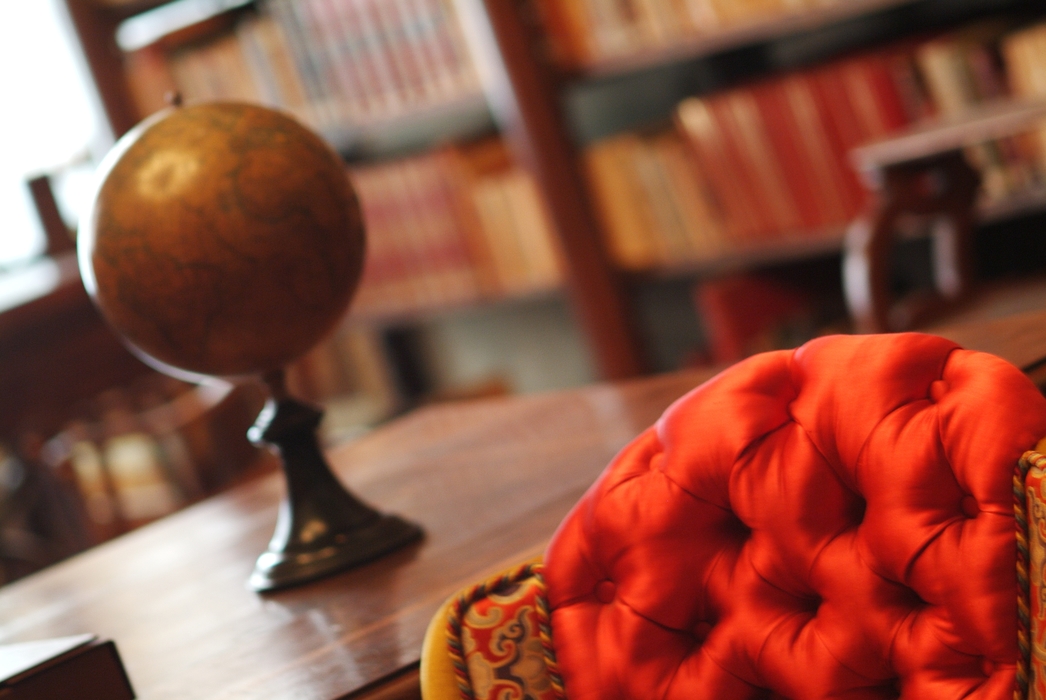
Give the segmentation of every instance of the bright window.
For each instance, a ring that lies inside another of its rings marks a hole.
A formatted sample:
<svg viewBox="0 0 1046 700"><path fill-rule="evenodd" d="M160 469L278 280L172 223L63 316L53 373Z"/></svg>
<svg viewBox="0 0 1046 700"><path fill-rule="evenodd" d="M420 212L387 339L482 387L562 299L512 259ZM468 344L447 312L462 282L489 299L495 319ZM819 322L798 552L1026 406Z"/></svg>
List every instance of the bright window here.
<svg viewBox="0 0 1046 700"><path fill-rule="evenodd" d="M85 86L85 80L75 57L71 36L56 0L0 0L0 12L5 20L0 23L0 268L40 253L44 246L43 235L24 184L26 176L59 168L84 153L95 132L96 122Z"/></svg>

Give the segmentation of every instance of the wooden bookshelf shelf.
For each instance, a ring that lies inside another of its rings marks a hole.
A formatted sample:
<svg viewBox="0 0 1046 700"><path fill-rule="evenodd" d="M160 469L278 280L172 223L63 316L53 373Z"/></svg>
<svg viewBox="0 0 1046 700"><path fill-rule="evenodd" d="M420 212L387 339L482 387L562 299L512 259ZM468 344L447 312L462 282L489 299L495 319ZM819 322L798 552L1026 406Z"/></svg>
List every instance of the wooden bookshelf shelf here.
<svg viewBox="0 0 1046 700"><path fill-rule="evenodd" d="M423 107L400 115L363 124L347 124L342 128L332 127L323 135L349 163L387 159L425 150L448 143L488 136L496 132L496 126L483 93L477 93L446 103Z"/></svg>
<svg viewBox="0 0 1046 700"><path fill-rule="evenodd" d="M701 278L723 275L757 268L794 262L822 256L839 254L843 248L846 227L829 227L821 231L797 233L735 246L731 249L718 252L704 260L696 260L651 270L631 273L631 278L638 282L647 279ZM1041 185L1002 200L982 202L978 205L977 225L987 225L1046 211L1046 185ZM925 226L914 226L900 231L902 239L926 237L929 233Z"/></svg>
<svg viewBox="0 0 1046 700"><path fill-rule="evenodd" d="M656 279L669 279L687 277L699 278L723 275L768 266L804 260L821 256L835 254L841 251L846 227L834 226L813 232L797 232L793 234L776 236L770 239L736 243L728 249L719 251L705 259L682 262L676 265L664 266L655 270L632 273L633 279L638 281L645 278Z"/></svg>
<svg viewBox="0 0 1046 700"><path fill-rule="evenodd" d="M744 24L715 29L706 34L690 37L659 47L599 60L578 66L565 66L565 72L572 77L588 79L606 78L680 61L695 59L779 38L819 29L897 7L914 4L919 0L838 0L830 5L791 12Z"/></svg>
<svg viewBox="0 0 1046 700"><path fill-rule="evenodd" d="M255 0L174 0L163 3L121 3L115 7L125 19L116 30L115 41L122 51L134 51L154 43L169 35L184 31L226 13L244 8L255 4Z"/></svg>
<svg viewBox="0 0 1046 700"><path fill-rule="evenodd" d="M350 326L363 326L378 329L416 324L419 320L433 319L460 314L562 298L566 291L560 287L553 287L513 293L500 296L485 296L474 299L464 299L457 302L426 305L388 311L351 308L344 322Z"/></svg>

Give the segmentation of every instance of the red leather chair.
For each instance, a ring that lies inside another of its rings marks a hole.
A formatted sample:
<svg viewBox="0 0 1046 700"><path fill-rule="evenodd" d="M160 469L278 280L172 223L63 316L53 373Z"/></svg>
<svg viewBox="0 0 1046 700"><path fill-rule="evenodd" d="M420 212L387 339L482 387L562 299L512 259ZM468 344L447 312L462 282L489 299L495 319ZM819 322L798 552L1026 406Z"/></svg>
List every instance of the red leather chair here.
<svg viewBox="0 0 1046 700"><path fill-rule="evenodd" d="M1046 431L1046 400L1015 367L991 355L967 351L937 336L902 334L821 338L793 351L766 353L742 362L678 400L661 419L620 453L562 523L546 553L543 569L528 566L454 597L433 624L423 657L423 692L427 698L683 698L748 699L1011 698L1029 682L1027 618L1018 645L1019 584L1014 500L1015 468Z"/></svg>

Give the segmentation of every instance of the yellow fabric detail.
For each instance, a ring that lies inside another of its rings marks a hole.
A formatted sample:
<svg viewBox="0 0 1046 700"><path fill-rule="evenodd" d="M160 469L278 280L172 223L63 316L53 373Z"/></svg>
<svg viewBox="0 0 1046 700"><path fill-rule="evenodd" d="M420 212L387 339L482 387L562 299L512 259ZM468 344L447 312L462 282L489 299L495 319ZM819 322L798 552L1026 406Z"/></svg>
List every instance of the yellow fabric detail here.
<svg viewBox="0 0 1046 700"><path fill-rule="evenodd" d="M459 595L456 593L443 604L430 622L425 636L421 653L420 678L422 697L426 700L457 700L460 696L453 665L447 651L447 617L451 604Z"/></svg>

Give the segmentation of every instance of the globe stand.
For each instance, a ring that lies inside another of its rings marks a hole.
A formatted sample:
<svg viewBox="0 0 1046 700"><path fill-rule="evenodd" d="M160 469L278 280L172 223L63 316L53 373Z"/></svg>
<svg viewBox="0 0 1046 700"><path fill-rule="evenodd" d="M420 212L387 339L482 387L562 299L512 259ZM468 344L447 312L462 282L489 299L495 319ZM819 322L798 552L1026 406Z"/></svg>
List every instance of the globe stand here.
<svg viewBox="0 0 1046 700"><path fill-rule="evenodd" d="M323 414L319 410L295 400L287 394L280 370L264 377L273 394L248 434L253 443L271 446L280 454L287 485L287 494L280 507L274 534L265 553L259 557L248 585L254 590L260 592L293 586L365 563L420 538L423 533L419 527L397 517L380 513L356 498L344 488L333 474L319 447L316 432Z"/></svg>

